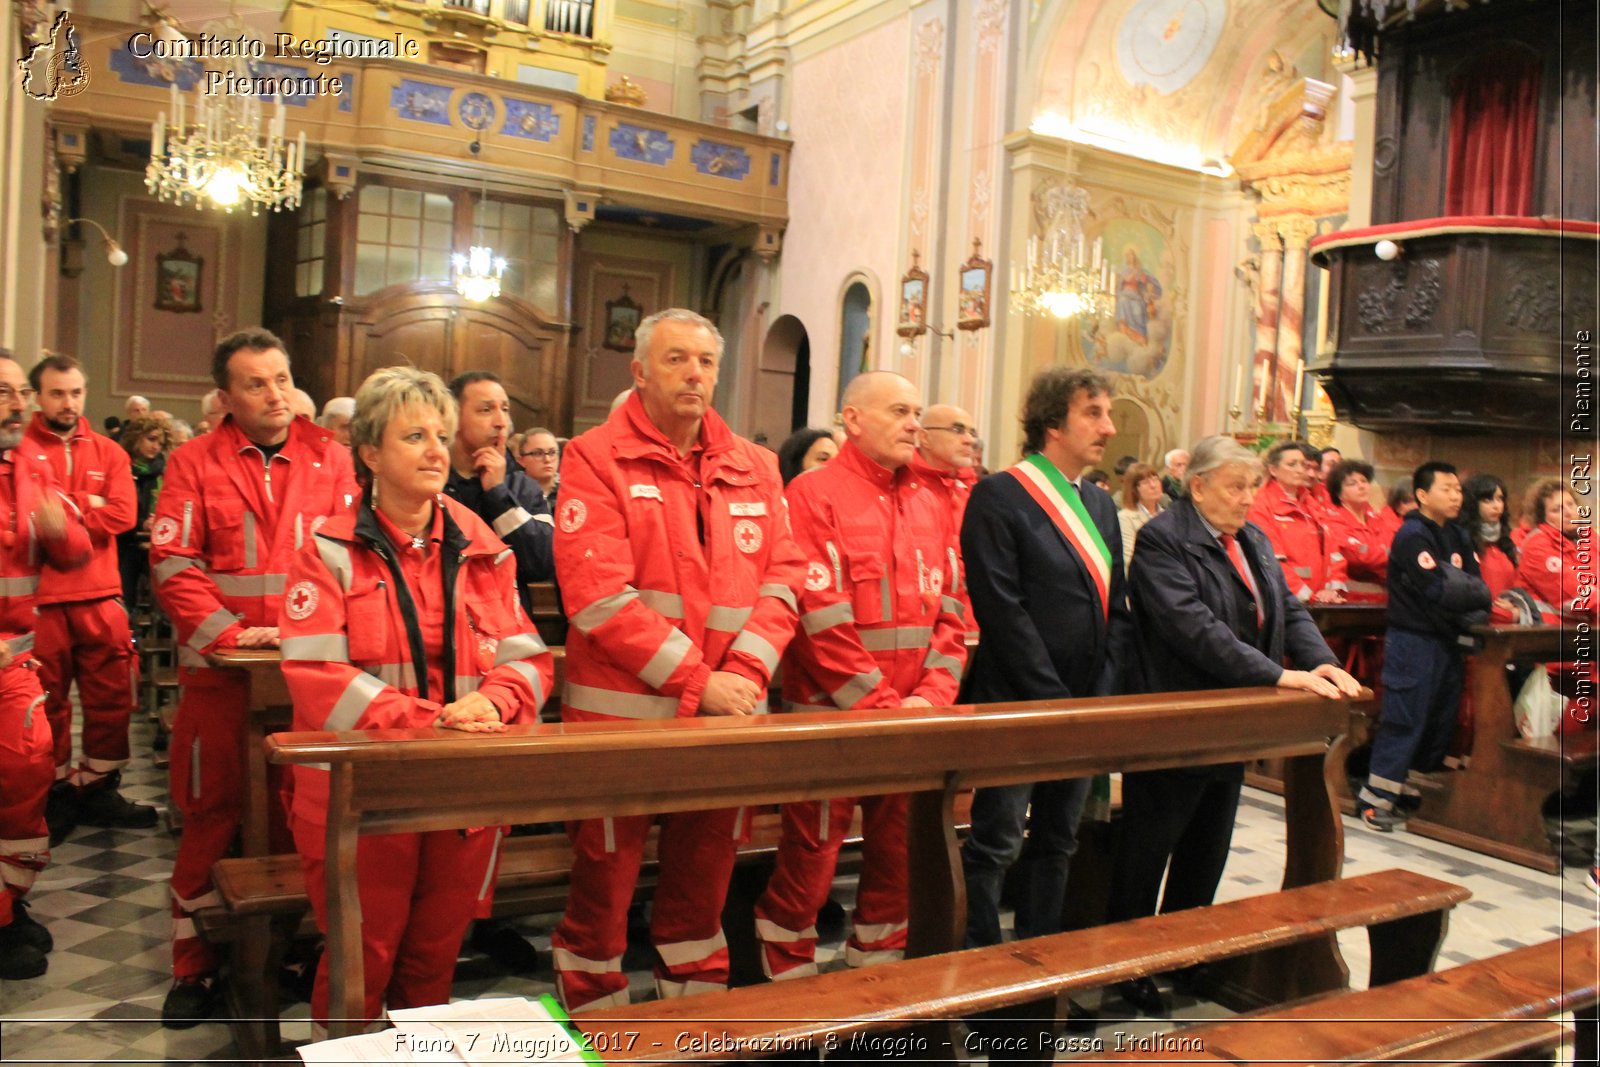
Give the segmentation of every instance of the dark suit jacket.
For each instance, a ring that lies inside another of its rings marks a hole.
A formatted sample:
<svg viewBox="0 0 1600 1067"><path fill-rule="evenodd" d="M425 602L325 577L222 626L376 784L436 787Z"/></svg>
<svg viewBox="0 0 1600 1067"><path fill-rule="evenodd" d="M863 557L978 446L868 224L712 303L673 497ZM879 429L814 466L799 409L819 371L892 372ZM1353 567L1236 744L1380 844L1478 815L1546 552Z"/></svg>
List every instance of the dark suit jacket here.
<svg viewBox="0 0 1600 1067"><path fill-rule="evenodd" d="M1145 691L1158 692L1275 685L1286 657L1298 670L1338 663L1304 606L1290 594L1270 541L1254 524L1246 523L1238 538L1262 595L1265 618L1260 648L1240 638L1255 626L1255 608L1247 586L1218 542L1205 527L1193 503L1184 498L1140 528L1129 574L1130 598L1139 636Z"/></svg>
<svg viewBox="0 0 1600 1067"><path fill-rule="evenodd" d="M969 596L982 637L965 677L961 700L976 702L1045 699L1102 695L1120 690L1119 672L1132 644L1117 507L1110 495L1085 482L1082 494L1085 507L1112 555L1109 625L1090 573L1058 529L1013 475L1001 472L981 480L972 488L960 536Z"/></svg>

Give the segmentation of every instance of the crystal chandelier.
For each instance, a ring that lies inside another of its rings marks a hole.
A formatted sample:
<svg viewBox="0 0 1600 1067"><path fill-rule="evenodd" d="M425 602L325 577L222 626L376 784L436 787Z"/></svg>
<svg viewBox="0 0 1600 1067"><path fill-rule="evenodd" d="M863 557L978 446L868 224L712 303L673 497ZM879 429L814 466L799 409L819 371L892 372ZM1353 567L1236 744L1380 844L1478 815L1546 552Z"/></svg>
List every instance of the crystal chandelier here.
<svg viewBox="0 0 1600 1067"><path fill-rule="evenodd" d="M454 252L451 257L454 274L454 284L458 292L468 300L480 302L499 296L501 292L501 279L508 265L506 258L495 255L492 248L486 245L472 245L467 253Z"/></svg>
<svg viewBox="0 0 1600 1067"><path fill-rule="evenodd" d="M174 82L171 88L170 113L163 111L152 126L151 158L146 171L146 186L157 199L204 208L207 203L228 212L245 203L255 215L264 206L276 211L296 208L300 202L305 158L305 132L293 144L285 138L285 107L280 96L273 117L263 127L263 109L259 97L232 92L209 97L197 82L191 110Z"/></svg>
<svg viewBox="0 0 1600 1067"><path fill-rule="evenodd" d="M1041 197L1042 235L1028 238L1027 259L1020 271L1012 264L1013 289L1011 295L1012 310L1025 315L1048 315L1062 320L1081 315L1101 316L1110 314L1113 307L1110 264L1102 258L1102 238L1088 245L1083 230L1083 216L1088 212L1089 196L1081 187L1054 186Z"/></svg>

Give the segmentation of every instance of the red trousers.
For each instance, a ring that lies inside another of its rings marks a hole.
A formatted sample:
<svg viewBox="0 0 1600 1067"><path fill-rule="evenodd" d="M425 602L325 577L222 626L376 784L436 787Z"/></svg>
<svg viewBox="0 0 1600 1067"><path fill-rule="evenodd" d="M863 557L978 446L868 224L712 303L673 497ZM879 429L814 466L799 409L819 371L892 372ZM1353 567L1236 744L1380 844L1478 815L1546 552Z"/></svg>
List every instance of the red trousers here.
<svg viewBox="0 0 1600 1067"><path fill-rule="evenodd" d="M46 710L54 741L55 778L71 780L82 787L124 767L129 760L129 721L137 700L138 664L125 607L118 596L38 607L35 653L39 660L40 678L47 694ZM72 746L70 689L77 681L83 713L82 752L76 772L71 767Z"/></svg>
<svg viewBox="0 0 1600 1067"><path fill-rule="evenodd" d="M659 994L664 997L726 988L729 971L728 949L720 920L742 829L742 808L710 811L584 820L568 825L575 850L567 908L551 939L558 994L569 1011L627 1004L628 980L620 967L627 940L627 919L651 825L659 821L659 873L651 917L651 937L659 958L654 970Z"/></svg>
<svg viewBox="0 0 1600 1067"><path fill-rule="evenodd" d="M792 803L783 805L781 838L773 874L755 908L757 936L762 943L764 971L775 980L815 974L816 916L828 896L836 868L838 852L849 829L857 801L853 798L836 798L830 801ZM859 798L863 814L863 860L851 935L846 946L846 960L852 967L898 959L905 953L908 906L908 878L906 854L907 797L903 794Z"/></svg>
<svg viewBox="0 0 1600 1067"><path fill-rule="evenodd" d="M413 834L364 835L358 841L356 867L361 914L365 1023L377 1019L385 1008L424 1007L448 1002L459 947L479 902L490 891L500 833L499 829L464 832L452 830ZM326 935L328 928L324 826L296 818L292 833L302 860L308 894L319 929ZM324 952L318 967L311 1005L312 1019L325 1027L329 1019L328 953Z"/></svg>
<svg viewBox="0 0 1600 1067"><path fill-rule="evenodd" d="M53 777L50 728L43 711L44 696L32 660L24 660L0 671L0 928L10 924L13 917L12 901L25 895L49 859L48 831L45 820L45 804Z"/></svg>
<svg viewBox="0 0 1600 1067"><path fill-rule="evenodd" d="M169 784L172 803L182 812L184 822L172 873L174 932L174 976L180 978L206 974L219 966L215 949L197 936L192 913L220 902L212 881L212 866L232 850L241 825L247 776L244 752L249 681L241 671L205 670L186 673L170 744ZM285 852L293 849L277 783L283 781L282 767L269 767L269 809L272 850Z"/></svg>

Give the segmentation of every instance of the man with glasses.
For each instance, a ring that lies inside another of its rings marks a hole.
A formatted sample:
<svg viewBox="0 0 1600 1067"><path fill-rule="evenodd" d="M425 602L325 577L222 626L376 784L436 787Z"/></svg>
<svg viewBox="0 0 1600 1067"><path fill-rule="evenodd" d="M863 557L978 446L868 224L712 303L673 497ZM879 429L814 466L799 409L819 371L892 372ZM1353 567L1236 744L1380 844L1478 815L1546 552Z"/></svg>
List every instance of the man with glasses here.
<svg viewBox="0 0 1600 1067"><path fill-rule="evenodd" d="M48 463L36 461L22 445L25 412L34 395L10 351L0 348L0 712L0 980L24 980L45 974L54 939L45 927L30 917L22 900L50 857L44 807L54 773L50 726L43 712L44 698L32 654L39 555L60 568L87 562L91 549L87 533L71 500L60 493Z"/></svg>
<svg viewBox="0 0 1600 1067"><path fill-rule="evenodd" d="M939 497L950 514L952 531L959 536L971 488L977 479L975 447L978 439L978 432L969 413L955 405L933 404L925 411L916 453L910 463L910 470ZM960 602L963 620L970 631L976 629L966 588L965 573L957 544L952 544L948 558L950 580L946 591Z"/></svg>
<svg viewBox="0 0 1600 1067"><path fill-rule="evenodd" d="M518 461L527 475L539 484L547 503L554 509L560 481L559 471L560 449L557 439L551 430L543 427L535 427L524 434L519 444Z"/></svg>

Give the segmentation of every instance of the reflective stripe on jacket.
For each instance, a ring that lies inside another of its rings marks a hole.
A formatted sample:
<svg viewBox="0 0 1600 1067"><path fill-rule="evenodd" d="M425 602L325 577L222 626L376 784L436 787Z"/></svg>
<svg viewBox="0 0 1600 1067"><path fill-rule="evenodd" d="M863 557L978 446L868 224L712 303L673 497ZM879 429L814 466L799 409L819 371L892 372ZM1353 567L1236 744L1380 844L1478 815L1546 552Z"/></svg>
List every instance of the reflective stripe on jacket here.
<svg viewBox="0 0 1600 1067"><path fill-rule="evenodd" d="M46 563L64 570L87 563L91 553L91 540L74 503L60 491L48 464L33 461L23 449L13 449L0 453L0 640L12 641L12 651L20 658L34 631L37 617L36 604L39 576ZM65 535L50 540L41 535L35 518L41 496L53 492L61 503L66 522ZM26 642L13 640L28 634Z"/></svg>

